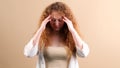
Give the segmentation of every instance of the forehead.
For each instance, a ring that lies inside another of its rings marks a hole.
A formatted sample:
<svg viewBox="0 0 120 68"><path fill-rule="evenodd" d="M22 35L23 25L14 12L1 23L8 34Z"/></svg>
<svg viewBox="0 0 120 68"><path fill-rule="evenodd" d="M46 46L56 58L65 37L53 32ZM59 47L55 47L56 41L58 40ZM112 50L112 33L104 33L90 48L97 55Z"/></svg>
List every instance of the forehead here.
<svg viewBox="0 0 120 68"><path fill-rule="evenodd" d="M51 14L52 19L53 18L58 18L56 19L62 18L63 14L59 12L55 11L54 10Z"/></svg>

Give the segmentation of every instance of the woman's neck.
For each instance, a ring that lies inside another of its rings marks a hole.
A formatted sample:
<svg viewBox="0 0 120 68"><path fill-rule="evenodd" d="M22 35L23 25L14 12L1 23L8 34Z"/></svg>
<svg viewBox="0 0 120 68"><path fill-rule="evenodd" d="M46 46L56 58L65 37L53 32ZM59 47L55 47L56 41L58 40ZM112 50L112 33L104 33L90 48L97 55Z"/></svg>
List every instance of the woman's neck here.
<svg viewBox="0 0 120 68"><path fill-rule="evenodd" d="M60 37L60 32L54 31L51 33L51 37L50 35L49 40L51 45L56 44L54 45L59 44L63 43L63 40L61 36Z"/></svg>
<svg viewBox="0 0 120 68"><path fill-rule="evenodd" d="M59 31L58 31L52 31L52 35L58 35L59 37L60 33Z"/></svg>

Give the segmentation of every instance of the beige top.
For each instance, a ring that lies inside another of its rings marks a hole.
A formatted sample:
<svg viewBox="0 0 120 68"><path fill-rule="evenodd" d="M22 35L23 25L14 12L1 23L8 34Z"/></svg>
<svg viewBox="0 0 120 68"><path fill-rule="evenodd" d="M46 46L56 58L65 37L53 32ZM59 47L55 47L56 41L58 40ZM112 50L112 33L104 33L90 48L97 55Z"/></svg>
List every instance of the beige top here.
<svg viewBox="0 0 120 68"><path fill-rule="evenodd" d="M46 68L67 68L67 49L66 51L65 47L59 46L60 47L56 46L49 46L45 48L44 51L44 55L46 63Z"/></svg>
<svg viewBox="0 0 120 68"><path fill-rule="evenodd" d="M47 49L45 47L44 49L39 52L41 53L37 52L39 51L38 48L39 50L38 46L38 42L36 45L33 45L33 38L25 45L24 50L24 55L28 57L32 57L38 54L38 60L36 68L46 68L45 56L44 55L43 56L44 52L43 50ZM87 44L83 41L82 40L83 49L82 50L78 47L76 45L76 54L80 57L87 57L89 53L89 48ZM70 59L68 64L68 68L79 68L79 66L77 58L74 56L72 55L67 57L71 58ZM59 52L61 52L65 49L57 51L56 50L52 50L52 52L56 52L54 53ZM59 67L62 65L60 63ZM60 49L58 48L53 48L56 49ZM62 66L64 66L64 65L63 63ZM47 65L50 67L52 66ZM48 64L50 63L48 62L47 62ZM55 65L57 65L56 63ZM66 67L62 67L64 68Z"/></svg>

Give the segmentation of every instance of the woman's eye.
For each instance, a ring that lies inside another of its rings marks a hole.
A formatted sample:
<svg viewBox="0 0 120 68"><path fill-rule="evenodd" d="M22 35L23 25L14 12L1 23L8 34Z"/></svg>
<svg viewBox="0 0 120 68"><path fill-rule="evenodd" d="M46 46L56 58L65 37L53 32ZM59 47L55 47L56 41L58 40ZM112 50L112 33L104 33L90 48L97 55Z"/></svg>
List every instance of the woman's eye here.
<svg viewBox="0 0 120 68"><path fill-rule="evenodd" d="M57 20L55 19L51 19L52 22L55 22Z"/></svg>
<svg viewBox="0 0 120 68"><path fill-rule="evenodd" d="M64 20L60 19L57 21L61 22Z"/></svg>
<svg viewBox="0 0 120 68"><path fill-rule="evenodd" d="M51 19L52 22L57 22L55 21L63 22L63 19L53 19L55 18Z"/></svg>

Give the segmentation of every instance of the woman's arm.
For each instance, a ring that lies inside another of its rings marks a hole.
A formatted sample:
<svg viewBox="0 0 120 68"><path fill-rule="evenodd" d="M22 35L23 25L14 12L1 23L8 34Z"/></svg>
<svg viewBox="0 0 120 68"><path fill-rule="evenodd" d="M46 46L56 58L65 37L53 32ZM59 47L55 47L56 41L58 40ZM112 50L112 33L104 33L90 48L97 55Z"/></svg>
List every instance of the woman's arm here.
<svg viewBox="0 0 120 68"><path fill-rule="evenodd" d="M73 39L75 43L77 51L78 56L82 57L86 57L89 53L89 48L87 44L83 41L77 32L74 28L72 23L68 18L64 17L64 19L63 19L66 23L68 27L68 28L71 33L73 37Z"/></svg>
<svg viewBox="0 0 120 68"><path fill-rule="evenodd" d="M24 55L28 57L32 57L36 55L38 51L38 43L35 45L33 45L33 38L25 45L24 50Z"/></svg>
<svg viewBox="0 0 120 68"><path fill-rule="evenodd" d="M40 28L38 30L33 37L27 44L26 46L25 44L24 51L24 55L28 57L32 57L36 55L38 51L38 46L40 37L42 33L45 29L46 25L50 20L50 16L48 16L42 23Z"/></svg>
<svg viewBox="0 0 120 68"><path fill-rule="evenodd" d="M72 29L71 31L73 38L74 39L77 51L77 55L81 57L87 57L87 56L89 53L89 48L87 44L82 40L75 29Z"/></svg>
<svg viewBox="0 0 120 68"><path fill-rule="evenodd" d="M28 45L25 45L24 50L24 55L28 57L32 57L36 55L38 51L39 38L41 36L42 32L41 28L40 30L39 28L38 30L31 40L26 44Z"/></svg>

